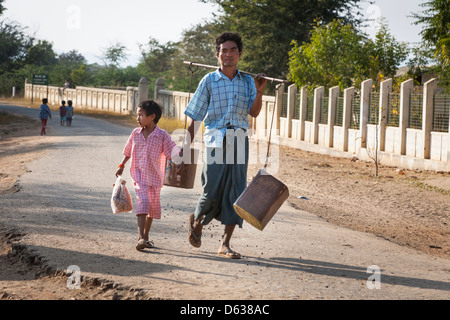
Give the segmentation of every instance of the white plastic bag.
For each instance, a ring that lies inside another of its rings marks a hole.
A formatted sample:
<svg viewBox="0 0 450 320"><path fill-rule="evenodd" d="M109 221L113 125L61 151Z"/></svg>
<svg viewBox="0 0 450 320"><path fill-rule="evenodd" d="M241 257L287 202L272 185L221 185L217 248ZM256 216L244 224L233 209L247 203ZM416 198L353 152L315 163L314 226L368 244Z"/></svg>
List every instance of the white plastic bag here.
<svg viewBox="0 0 450 320"><path fill-rule="evenodd" d="M128 190L126 186L126 181L122 179L119 175L114 185L111 200L111 206L113 213L132 212L133 206L131 195Z"/></svg>

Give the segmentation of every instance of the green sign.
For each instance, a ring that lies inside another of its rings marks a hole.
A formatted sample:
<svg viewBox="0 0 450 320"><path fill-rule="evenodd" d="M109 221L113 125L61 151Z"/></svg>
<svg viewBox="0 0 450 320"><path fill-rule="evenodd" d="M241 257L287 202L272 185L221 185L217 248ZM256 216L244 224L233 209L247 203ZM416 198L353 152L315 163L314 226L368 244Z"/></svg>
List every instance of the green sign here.
<svg viewBox="0 0 450 320"><path fill-rule="evenodd" d="M44 74L33 74L32 84L39 85L48 85L48 75Z"/></svg>

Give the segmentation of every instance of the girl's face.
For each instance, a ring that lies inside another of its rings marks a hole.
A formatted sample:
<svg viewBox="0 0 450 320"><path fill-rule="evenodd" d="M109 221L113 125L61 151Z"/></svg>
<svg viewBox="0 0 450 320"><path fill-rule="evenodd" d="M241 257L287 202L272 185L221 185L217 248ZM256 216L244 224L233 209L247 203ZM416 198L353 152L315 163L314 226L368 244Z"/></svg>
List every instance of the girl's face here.
<svg viewBox="0 0 450 320"><path fill-rule="evenodd" d="M142 108L138 108L137 111L137 121L140 126L144 128L148 128L154 126L154 122L155 114L154 114L147 116L145 112Z"/></svg>

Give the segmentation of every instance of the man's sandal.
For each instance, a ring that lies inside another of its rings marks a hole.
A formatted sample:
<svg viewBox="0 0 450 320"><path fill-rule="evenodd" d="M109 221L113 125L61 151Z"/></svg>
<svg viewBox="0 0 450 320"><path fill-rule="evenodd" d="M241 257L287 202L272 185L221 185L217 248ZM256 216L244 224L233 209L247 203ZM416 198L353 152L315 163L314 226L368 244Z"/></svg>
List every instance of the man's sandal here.
<svg viewBox="0 0 450 320"><path fill-rule="evenodd" d="M191 214L189 218L189 222L188 239L190 244L195 247L198 248L201 246L201 238L202 234L200 231L200 234L196 236L193 225L195 219L194 214Z"/></svg>
<svg viewBox="0 0 450 320"><path fill-rule="evenodd" d="M240 254L236 252L231 250L229 250L222 252L218 252L218 254L219 256L231 259L241 259L241 254Z"/></svg>

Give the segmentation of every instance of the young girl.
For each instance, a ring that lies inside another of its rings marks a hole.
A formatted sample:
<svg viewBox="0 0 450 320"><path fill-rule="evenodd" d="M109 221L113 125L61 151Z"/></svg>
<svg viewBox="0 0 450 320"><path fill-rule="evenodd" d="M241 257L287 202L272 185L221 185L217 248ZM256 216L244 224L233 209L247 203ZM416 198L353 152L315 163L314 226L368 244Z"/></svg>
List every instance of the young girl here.
<svg viewBox="0 0 450 320"><path fill-rule="evenodd" d="M136 203L135 210L137 219L139 239L135 249L140 250L146 248L154 248L153 242L149 240L149 232L154 219L161 219L160 191L163 185L165 168L166 157L170 159L174 156L178 155L179 149L166 131L159 128L157 124L162 114L162 109L154 100L148 100L140 103L137 109L137 121L140 127L133 130L129 138L123 151L124 157L116 172L116 176L122 175L126 163L131 157L131 162L130 173L134 183L136 195Z"/></svg>
<svg viewBox="0 0 450 320"><path fill-rule="evenodd" d="M42 103L40 107L40 112L39 116L41 121L42 126L41 127L41 135L45 135L46 133L46 129L48 118L52 119L50 109L48 106L48 100L47 98L43 98L42 101Z"/></svg>

